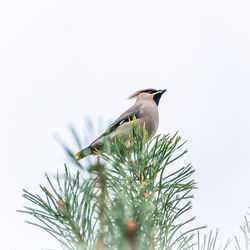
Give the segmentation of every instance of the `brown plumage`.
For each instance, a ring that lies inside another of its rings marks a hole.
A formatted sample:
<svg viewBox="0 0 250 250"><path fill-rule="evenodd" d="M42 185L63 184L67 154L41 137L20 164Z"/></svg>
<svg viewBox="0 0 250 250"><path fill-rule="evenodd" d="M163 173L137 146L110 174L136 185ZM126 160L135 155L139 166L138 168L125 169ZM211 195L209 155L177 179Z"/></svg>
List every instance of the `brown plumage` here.
<svg viewBox="0 0 250 250"><path fill-rule="evenodd" d="M154 93L158 91L155 89L142 89L144 90L140 90L136 92L129 97L129 99L131 99L137 96L141 93L145 92L146 91L152 91Z"/></svg>
<svg viewBox="0 0 250 250"><path fill-rule="evenodd" d="M159 101L162 95L166 90L146 89L135 92L130 98L136 97L136 101L134 105L126 111L111 124L107 130L86 148L82 150L76 154L77 159L79 160L91 154L95 154L96 150L100 150L102 147L104 138L109 138L111 139L118 135L124 137L128 137L131 131L131 126L129 122L131 119L132 121L135 116L136 120L137 126L141 128L145 125L145 128L151 138L154 135L158 127L159 122L159 118L158 107Z"/></svg>

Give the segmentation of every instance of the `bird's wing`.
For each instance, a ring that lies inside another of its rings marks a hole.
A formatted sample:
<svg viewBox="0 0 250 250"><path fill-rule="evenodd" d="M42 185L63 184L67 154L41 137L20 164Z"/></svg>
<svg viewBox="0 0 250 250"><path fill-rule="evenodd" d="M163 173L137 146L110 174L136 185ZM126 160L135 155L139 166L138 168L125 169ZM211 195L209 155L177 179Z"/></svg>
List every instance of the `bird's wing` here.
<svg viewBox="0 0 250 250"><path fill-rule="evenodd" d="M116 129L121 125L127 122L132 121L134 117L137 119L142 116L141 110L141 106L142 104L138 105L135 105L131 107L131 108L126 111L112 123L104 133L99 137L95 140L101 139L100 138L110 134L112 132Z"/></svg>

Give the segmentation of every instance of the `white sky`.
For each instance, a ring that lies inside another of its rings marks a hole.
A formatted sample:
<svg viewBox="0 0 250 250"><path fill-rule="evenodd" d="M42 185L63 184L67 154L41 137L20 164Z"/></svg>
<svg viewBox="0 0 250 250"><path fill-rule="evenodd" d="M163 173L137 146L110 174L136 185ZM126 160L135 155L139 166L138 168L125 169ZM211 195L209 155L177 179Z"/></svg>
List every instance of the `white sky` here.
<svg viewBox="0 0 250 250"><path fill-rule="evenodd" d="M185 158L187 163L191 162L196 170L196 180L200 185L195 194L194 207L198 225L207 225L212 229L220 227L222 237L232 237L237 233L250 204L250 93L250 2L238 0L209 0L149 1L145 0L105 1L22 0L0 0L0 98L1 122L0 126L1 174L0 190L1 200L0 216L2 249L24 249L28 250L59 249L58 243L43 231L23 223L28 217L14 211L23 207L22 188L37 193L39 184L45 183L44 172L54 173L57 169L62 170L65 160L63 152L54 139L53 134L58 133L64 138L68 138L67 125L71 122L80 128L84 117L111 119L115 118L133 103L125 99L136 90L148 87L169 89L160 102L160 125L158 133L179 132L188 143L189 154Z"/></svg>

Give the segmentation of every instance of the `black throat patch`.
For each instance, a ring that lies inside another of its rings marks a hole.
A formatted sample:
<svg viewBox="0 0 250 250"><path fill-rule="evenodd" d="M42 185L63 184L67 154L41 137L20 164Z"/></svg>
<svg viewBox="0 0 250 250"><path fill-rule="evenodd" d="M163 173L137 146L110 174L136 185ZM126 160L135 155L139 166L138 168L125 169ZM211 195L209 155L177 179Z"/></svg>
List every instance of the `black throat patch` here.
<svg viewBox="0 0 250 250"><path fill-rule="evenodd" d="M161 91L160 93L155 94L153 98L153 99L157 105L158 106L160 99L162 95Z"/></svg>

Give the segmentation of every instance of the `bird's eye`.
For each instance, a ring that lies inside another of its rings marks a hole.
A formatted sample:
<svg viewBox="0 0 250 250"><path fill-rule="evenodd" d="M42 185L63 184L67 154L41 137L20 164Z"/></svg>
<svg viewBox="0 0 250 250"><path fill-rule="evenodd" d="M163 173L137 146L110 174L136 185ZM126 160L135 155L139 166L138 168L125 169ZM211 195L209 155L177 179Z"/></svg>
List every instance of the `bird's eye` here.
<svg viewBox="0 0 250 250"><path fill-rule="evenodd" d="M150 90L147 92L150 94L152 94L152 91Z"/></svg>

